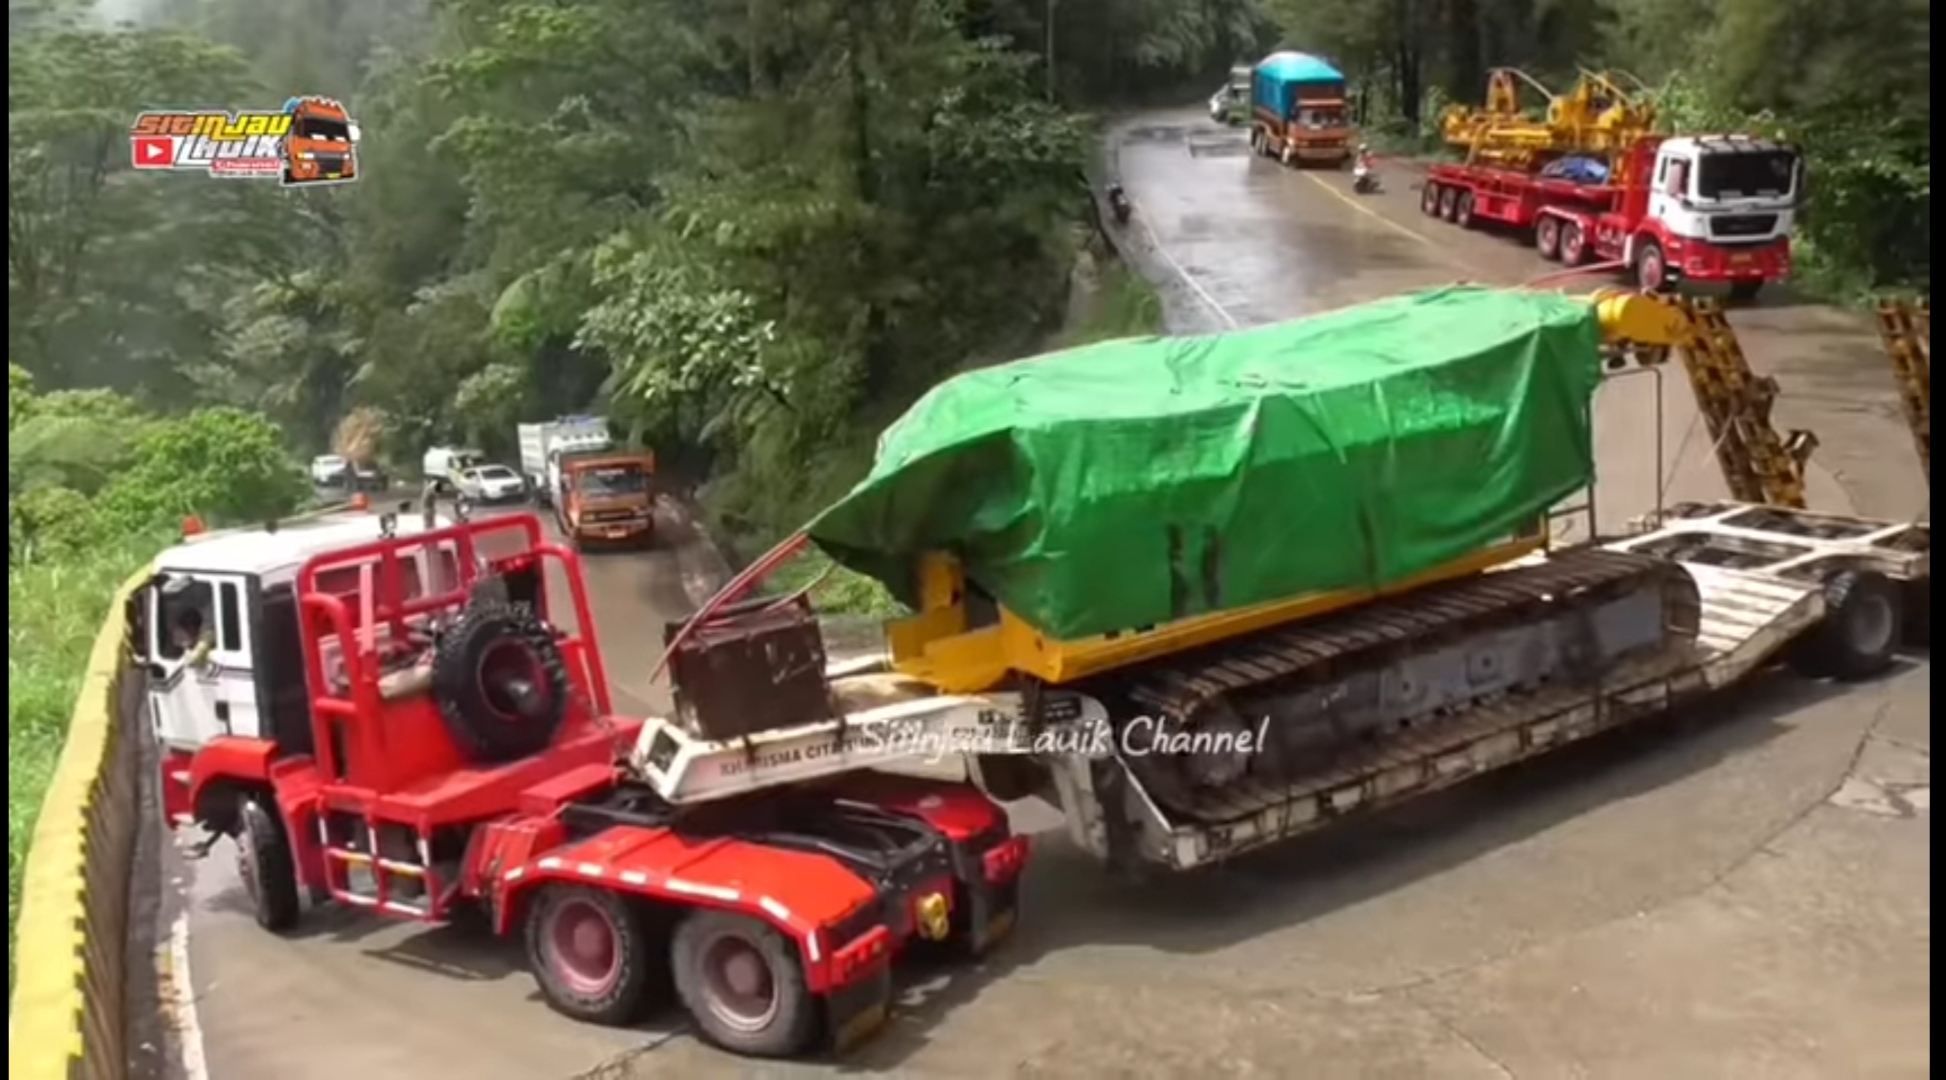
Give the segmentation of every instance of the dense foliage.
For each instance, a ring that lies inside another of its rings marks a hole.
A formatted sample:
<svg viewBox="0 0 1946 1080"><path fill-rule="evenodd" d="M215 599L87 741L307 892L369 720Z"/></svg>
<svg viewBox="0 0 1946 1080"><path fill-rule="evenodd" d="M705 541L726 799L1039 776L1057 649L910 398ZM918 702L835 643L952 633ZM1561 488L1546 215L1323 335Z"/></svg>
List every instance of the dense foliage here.
<svg viewBox="0 0 1946 1080"><path fill-rule="evenodd" d="M1266 0L1290 43L1339 58L1361 83L1372 125L1409 137L1421 135L1445 101L1479 101L1489 67L1516 66L1552 87L1566 88L1580 68L1625 70L1662 92L1666 114L1680 130L1743 130L1784 136L1804 147L1811 167L1811 202L1802 223L1800 266L1815 287L1844 299L1887 287L1930 291L1930 0L1866 0L1842 6L1802 0L1605 0L1583 3L1525 0Z"/></svg>

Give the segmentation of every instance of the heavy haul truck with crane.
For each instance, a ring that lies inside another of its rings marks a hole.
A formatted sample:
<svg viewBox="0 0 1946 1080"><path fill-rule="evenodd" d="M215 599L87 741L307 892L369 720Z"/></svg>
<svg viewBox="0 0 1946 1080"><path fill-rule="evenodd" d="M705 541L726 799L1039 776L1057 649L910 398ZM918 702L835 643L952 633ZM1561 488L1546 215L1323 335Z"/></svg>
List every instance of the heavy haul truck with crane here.
<svg viewBox="0 0 1946 1080"><path fill-rule="evenodd" d="M1766 395L1708 304L1607 292L1589 298L1458 287L1222 336L1111 342L955 377L884 433L873 473L799 535L756 561L665 639L675 707L667 717L615 717L575 554L544 541L532 516L416 526L397 516L202 538L164 554L137 604L171 811L236 842L260 923L284 931L299 919L301 894L433 923L474 908L498 931L522 936L545 999L560 1012L596 1023L626 1022L667 982L708 1039L740 1053L783 1056L860 1037L886 1016L891 960L917 942L982 953L1014 926L1027 847L995 800L1043 793L1061 808L1078 843L1111 864L1191 868L1416 795L1667 709L1782 658L1819 677L1860 678L1881 670L1929 604L1929 528L1803 511L1802 453L1768 426ZM1660 372L1681 356L1740 502L1686 509L1623 539L1558 546L1548 521L1594 478L1590 401L1602 379ZM908 596L916 612L888 626L889 656L830 662L804 595L750 595L756 583L810 544ZM220 670L239 676L218 711L169 658L170 597L212 589ZM944 745L976 753L981 787L878 771Z"/></svg>
<svg viewBox="0 0 1946 1080"><path fill-rule="evenodd" d="M1733 298L1754 298L1766 283L1788 279L1791 271L1791 234L1804 180L1803 157L1789 145L1741 134L1665 136L1656 133L1657 110L1649 92L1625 74L1583 72L1568 94L1556 94L1515 68L1491 71L1484 109L1452 105L1440 119L1445 142L1465 155L1462 161L1432 165L1422 187L1421 210L1467 229L1491 223L1531 238L1540 257L1572 267L1598 262L1625 269L1644 290L1658 291L1682 281L1726 284ZM1532 119L1520 109L1521 86L1537 90L1547 101L1544 118Z"/></svg>

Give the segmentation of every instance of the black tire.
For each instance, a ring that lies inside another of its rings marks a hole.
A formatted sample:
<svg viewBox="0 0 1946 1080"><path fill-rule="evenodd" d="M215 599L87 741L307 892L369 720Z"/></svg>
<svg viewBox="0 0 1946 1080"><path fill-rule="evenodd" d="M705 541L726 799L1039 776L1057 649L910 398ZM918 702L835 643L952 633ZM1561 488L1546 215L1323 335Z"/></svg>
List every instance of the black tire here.
<svg viewBox="0 0 1946 1080"><path fill-rule="evenodd" d="M1666 258L1658 243L1652 240L1643 240L1635 254L1632 268L1637 286L1648 292L1667 292L1669 283Z"/></svg>
<svg viewBox="0 0 1946 1080"><path fill-rule="evenodd" d="M539 754L551 745L565 717L570 690L564 659L550 627L525 607L489 603L469 606L457 624L441 636L432 665L433 692L442 721L466 758L478 764L499 764Z"/></svg>
<svg viewBox="0 0 1946 1080"><path fill-rule="evenodd" d="M672 972L677 992L696 1027L710 1043L731 1052L756 1057L785 1058L798 1056L811 1049L819 1034L820 1014L818 1003L804 979L797 946L768 925L752 918L716 911L697 911L677 926L672 947ZM727 986L731 963L760 966L763 988L749 993L747 1001L738 1001L738 988Z"/></svg>
<svg viewBox="0 0 1946 1080"><path fill-rule="evenodd" d="M1738 280L1731 283L1729 289L1729 297L1732 301L1740 303L1747 303L1756 299L1763 289L1765 282L1759 278L1758 280Z"/></svg>
<svg viewBox="0 0 1946 1080"><path fill-rule="evenodd" d="M266 807L263 800L254 795L244 797L238 806L236 843L238 851L238 872L251 903L256 923L268 932L281 933L291 930L299 922L302 911L292 850L280 815Z"/></svg>
<svg viewBox="0 0 1946 1080"><path fill-rule="evenodd" d="M1443 188L1440 194L1439 216L1449 222L1456 221L1458 202L1460 192L1453 188Z"/></svg>
<svg viewBox="0 0 1946 1080"><path fill-rule="evenodd" d="M1898 585L1885 576L1871 571L1841 571L1831 576L1823 585L1826 608L1824 618L1793 645L1787 658L1791 667L1805 677L1855 682L1881 673L1891 666L1904 639L1905 597Z"/></svg>
<svg viewBox="0 0 1946 1080"><path fill-rule="evenodd" d="M1562 223L1559 218L1551 215L1544 215L1535 223L1535 244L1537 252L1542 259L1550 262L1559 260L1561 255L1561 245Z"/></svg>
<svg viewBox="0 0 1946 1080"><path fill-rule="evenodd" d="M1464 229L1471 229L1474 225L1474 195L1470 192L1463 192L1457 201L1454 220L1457 225Z"/></svg>
<svg viewBox="0 0 1946 1080"><path fill-rule="evenodd" d="M525 944L531 971L548 1005L559 1013L581 1022L614 1027L632 1024L645 1014L657 969L652 942L640 908L628 898L608 890L583 886L549 885L529 904L525 925ZM574 956L577 945L594 956ZM589 970L589 961L602 964L599 970ZM606 963L593 958L606 954Z"/></svg>
<svg viewBox="0 0 1946 1080"><path fill-rule="evenodd" d="M1583 226L1576 222L1570 221L1563 224L1560 242L1560 261L1564 266L1577 267L1586 263L1588 254L1588 239Z"/></svg>
<svg viewBox="0 0 1946 1080"><path fill-rule="evenodd" d="M1436 217L1438 213L1440 200L1440 185L1429 181L1422 186L1421 207L1422 213L1430 217Z"/></svg>

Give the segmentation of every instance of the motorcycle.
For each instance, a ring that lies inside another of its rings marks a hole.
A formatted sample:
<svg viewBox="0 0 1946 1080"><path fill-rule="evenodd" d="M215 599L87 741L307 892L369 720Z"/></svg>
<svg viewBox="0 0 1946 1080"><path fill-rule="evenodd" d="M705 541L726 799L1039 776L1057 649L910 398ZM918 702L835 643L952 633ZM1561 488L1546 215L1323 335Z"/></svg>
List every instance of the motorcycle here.
<svg viewBox="0 0 1946 1080"><path fill-rule="evenodd" d="M1354 166L1352 178L1352 191L1357 194L1373 194L1379 192L1379 179L1375 169L1362 161Z"/></svg>
<svg viewBox="0 0 1946 1080"><path fill-rule="evenodd" d="M1129 221L1132 214L1132 206L1125 192L1120 185L1112 185L1107 192L1107 197L1111 213L1118 225L1126 225Z"/></svg>

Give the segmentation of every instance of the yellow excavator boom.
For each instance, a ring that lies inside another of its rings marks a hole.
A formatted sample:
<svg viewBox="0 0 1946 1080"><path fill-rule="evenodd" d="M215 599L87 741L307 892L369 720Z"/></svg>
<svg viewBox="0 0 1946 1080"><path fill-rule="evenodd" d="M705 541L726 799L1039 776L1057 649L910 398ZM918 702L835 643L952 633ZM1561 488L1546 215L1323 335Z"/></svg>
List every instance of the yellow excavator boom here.
<svg viewBox="0 0 1946 1080"><path fill-rule="evenodd" d="M1610 155L1653 133L1658 117L1654 96L1637 78L1625 72L1582 71L1567 93L1555 93L1530 75L1510 67L1491 70L1483 107L1452 105L1441 116L1442 137L1449 145L1467 152L1469 162L1525 169L1538 168L1548 157L1566 154ZM1520 89L1525 85L1546 101L1544 116L1530 119L1520 108Z"/></svg>
<svg viewBox="0 0 1946 1080"><path fill-rule="evenodd" d="M1913 302L1884 300L1879 306L1877 314L1881 341L1893 364L1904 411L1928 486L1930 481L1930 322L1929 299Z"/></svg>

